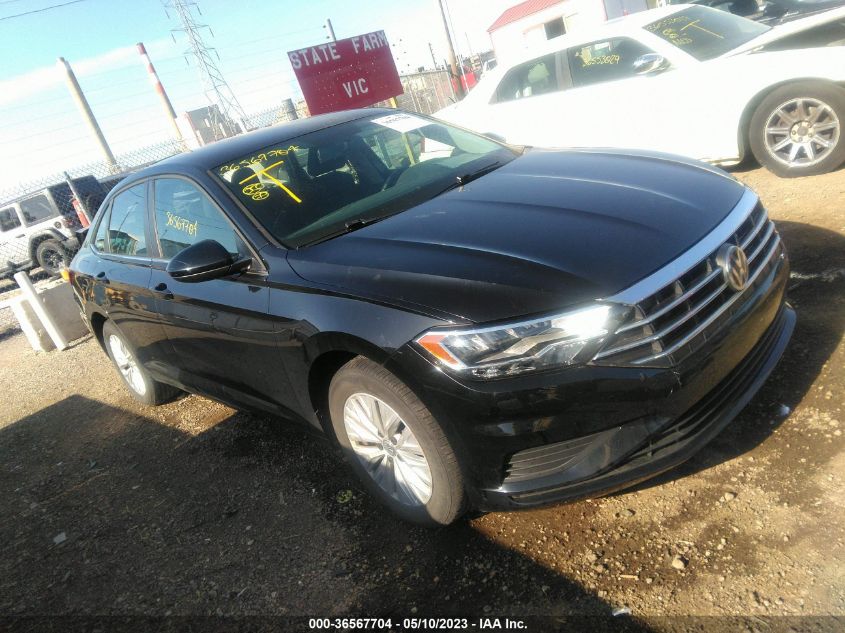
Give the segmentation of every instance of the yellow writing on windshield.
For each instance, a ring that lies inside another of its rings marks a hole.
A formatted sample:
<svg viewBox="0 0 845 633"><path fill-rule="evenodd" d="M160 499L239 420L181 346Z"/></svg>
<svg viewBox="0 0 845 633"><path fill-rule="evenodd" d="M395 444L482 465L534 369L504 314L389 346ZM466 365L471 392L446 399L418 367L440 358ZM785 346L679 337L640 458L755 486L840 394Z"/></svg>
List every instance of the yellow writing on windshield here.
<svg viewBox="0 0 845 633"><path fill-rule="evenodd" d="M219 168L219 173L223 175L236 170L241 167L247 167L257 163L262 164L266 163L271 158L282 156L286 156L291 152L299 150L298 146L292 145L286 148L278 148L267 150L252 157L235 163L224 165ZM281 164L276 162L276 165ZM270 167L265 168L269 169Z"/></svg>
<svg viewBox="0 0 845 633"><path fill-rule="evenodd" d="M303 201L283 183L279 180L268 173L268 170L285 163L283 160L263 168L262 170L240 181L237 185L243 185L254 178L258 178L259 175L263 175L269 179L291 197L295 202L300 203ZM247 187L244 187L243 192L248 195L249 195L255 200L260 200L270 196L266 191L262 192L267 195L256 197L261 191L257 189L257 193L251 194L246 191ZM262 183L254 183L259 185ZM261 189L263 189L263 185L261 185Z"/></svg>
<svg viewBox="0 0 845 633"><path fill-rule="evenodd" d="M675 15L646 26L646 30L656 34L660 35L676 46L684 46L693 42L693 38L689 36L689 33L683 33L688 29L697 30L719 39L724 39L724 36L700 25L701 19L692 19L691 16L683 15Z"/></svg>

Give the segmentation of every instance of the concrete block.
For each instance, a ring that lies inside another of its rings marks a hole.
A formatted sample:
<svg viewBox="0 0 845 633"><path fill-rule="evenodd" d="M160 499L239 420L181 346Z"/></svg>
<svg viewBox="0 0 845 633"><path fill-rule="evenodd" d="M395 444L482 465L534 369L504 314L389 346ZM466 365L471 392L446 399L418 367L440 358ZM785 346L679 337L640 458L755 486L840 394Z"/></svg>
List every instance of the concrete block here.
<svg viewBox="0 0 845 633"><path fill-rule="evenodd" d="M70 342L83 337L88 334L88 330L81 318L79 308L73 296L71 285L65 282L39 291L39 294L48 312L54 321L57 327L64 336L66 340Z"/></svg>

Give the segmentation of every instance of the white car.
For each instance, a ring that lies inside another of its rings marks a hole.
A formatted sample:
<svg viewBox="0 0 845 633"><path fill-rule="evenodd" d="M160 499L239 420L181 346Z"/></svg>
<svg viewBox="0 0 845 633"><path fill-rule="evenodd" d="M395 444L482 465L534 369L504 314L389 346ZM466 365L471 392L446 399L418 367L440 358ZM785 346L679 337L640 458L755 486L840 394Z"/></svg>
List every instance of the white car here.
<svg viewBox="0 0 845 633"><path fill-rule="evenodd" d="M750 149L759 162L781 177L825 173L845 163L845 45L782 51L794 42L798 32L835 20L845 21L845 7L772 28L729 13L697 5L673 5L614 20L594 30L555 38L513 63L502 63L485 77L465 99L435 114L440 118L516 144L549 147L602 146L652 150L684 155L723 165L738 164Z"/></svg>

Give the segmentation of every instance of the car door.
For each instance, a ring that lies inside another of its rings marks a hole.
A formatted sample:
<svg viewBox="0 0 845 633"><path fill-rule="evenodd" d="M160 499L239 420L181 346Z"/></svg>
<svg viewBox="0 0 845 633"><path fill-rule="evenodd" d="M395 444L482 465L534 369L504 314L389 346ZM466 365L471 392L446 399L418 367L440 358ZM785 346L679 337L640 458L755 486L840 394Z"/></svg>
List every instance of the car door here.
<svg viewBox="0 0 845 633"><path fill-rule="evenodd" d="M25 232L15 205L0 209L0 271L11 270L29 260L29 251Z"/></svg>
<svg viewBox="0 0 845 633"><path fill-rule="evenodd" d="M118 328L135 350L137 359L146 366L153 365L160 360L163 351L162 344L166 339L156 312L155 300L149 286L151 272L150 235L147 219L148 182L144 181L128 187L114 197L96 227L91 249L95 256L86 258L83 282L88 293Z"/></svg>
<svg viewBox="0 0 845 633"><path fill-rule="evenodd" d="M662 149L664 132L668 72L651 76L638 75L634 64L641 56L655 51L633 38L618 36L571 46L565 52L572 83L569 93L569 105L573 113L578 113L579 125L570 125L565 134L573 146L612 147Z"/></svg>
<svg viewBox="0 0 845 633"><path fill-rule="evenodd" d="M151 287L156 296L157 310L171 345L170 369L180 382L193 389L233 404L276 411L285 407L286 379L277 345L273 319L269 315L269 290L260 260L219 206L198 184L184 177L168 176L154 180L152 214L158 255L153 264ZM249 273L198 282L177 281L167 274L166 267L171 258L188 246L207 239L218 241L236 258L252 257L253 265Z"/></svg>

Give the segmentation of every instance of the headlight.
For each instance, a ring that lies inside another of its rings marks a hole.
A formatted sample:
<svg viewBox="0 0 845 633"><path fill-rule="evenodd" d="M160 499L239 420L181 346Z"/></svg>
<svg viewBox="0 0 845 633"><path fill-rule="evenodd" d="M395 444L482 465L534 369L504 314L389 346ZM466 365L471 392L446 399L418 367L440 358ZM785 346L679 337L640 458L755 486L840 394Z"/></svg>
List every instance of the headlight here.
<svg viewBox="0 0 845 633"><path fill-rule="evenodd" d="M534 320L477 329L431 330L416 338L416 343L441 363L453 370L468 373L479 378L492 378L515 375L538 370L575 364L590 358L610 330L612 306L603 305Z"/></svg>

